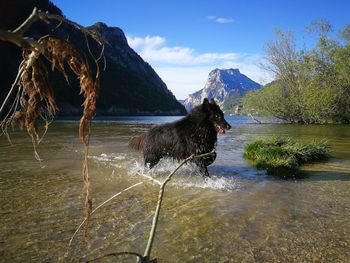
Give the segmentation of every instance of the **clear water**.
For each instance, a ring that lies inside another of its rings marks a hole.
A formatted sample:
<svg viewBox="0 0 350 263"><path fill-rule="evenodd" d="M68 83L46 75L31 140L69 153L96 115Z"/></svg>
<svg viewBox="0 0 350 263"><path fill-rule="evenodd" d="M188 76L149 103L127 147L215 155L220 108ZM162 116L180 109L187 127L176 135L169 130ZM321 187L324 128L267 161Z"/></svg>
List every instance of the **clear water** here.
<svg viewBox="0 0 350 263"><path fill-rule="evenodd" d="M219 135L216 161L209 168L212 179L203 179L194 165L188 165L181 168L167 187L152 255L160 262L350 262L350 126L333 125L312 125L306 126L274 124L252 124L248 118L227 117L232 127L225 135ZM152 183L146 183L124 193L94 214L88 243L83 243L80 232L70 248L67 243L83 218L82 145L78 136L78 122L56 121L37 150L44 160L40 163L35 160L30 139L25 132L14 131L11 136L14 145L9 144L5 137L0 137L0 262L81 262L108 253L123 251L134 251L143 255L158 195L158 186ZM178 117L122 117L93 121L89 157L89 170L92 182L93 202L95 206L119 191L144 179L137 172L151 175L161 180L177 166L176 162L164 160L151 171L144 168L141 154L128 149L127 144L130 137L148 130L152 125L174 120ZM274 134L288 135L303 140L327 138L330 142L333 157L327 162L303 166L304 176L300 180L285 180L267 175L262 171L258 171L242 158L243 145L256 138ZM135 262L135 258L130 257L112 258L102 262Z"/></svg>

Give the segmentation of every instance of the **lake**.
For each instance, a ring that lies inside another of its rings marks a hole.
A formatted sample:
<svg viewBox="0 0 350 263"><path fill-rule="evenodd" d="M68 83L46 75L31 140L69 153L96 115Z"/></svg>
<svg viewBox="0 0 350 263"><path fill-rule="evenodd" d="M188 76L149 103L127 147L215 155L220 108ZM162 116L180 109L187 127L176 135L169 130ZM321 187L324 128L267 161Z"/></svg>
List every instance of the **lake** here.
<svg viewBox="0 0 350 263"><path fill-rule="evenodd" d="M179 170L167 186L152 254L161 262L350 262L350 126L340 125L314 125L254 124L248 117L226 117L233 128L217 138L217 160L208 168L212 178L202 178L194 165L186 165ZM153 183L145 183L122 194L93 214L88 243L83 242L80 232L69 248L69 240L83 218L84 196L82 174L83 146L78 136L78 123L74 121L54 121L38 149L42 162L35 160L30 137L25 132L15 131L11 133L12 146L4 136L0 137L0 208L0 262L81 262L112 252L131 251L143 254L146 245L160 186ZM144 179L138 172L163 180L179 164L171 160L162 160L152 171L144 168L141 154L130 150L127 145L130 137L146 131L153 125L175 120L180 117L120 117L93 120L89 154L89 169L94 207L119 191ZM326 139L330 142L332 158L326 162L302 166L303 175L300 179L288 180L268 175L263 171L258 171L242 158L244 145L257 138L270 135L287 135L301 140ZM112 258L102 262L136 262L134 257Z"/></svg>

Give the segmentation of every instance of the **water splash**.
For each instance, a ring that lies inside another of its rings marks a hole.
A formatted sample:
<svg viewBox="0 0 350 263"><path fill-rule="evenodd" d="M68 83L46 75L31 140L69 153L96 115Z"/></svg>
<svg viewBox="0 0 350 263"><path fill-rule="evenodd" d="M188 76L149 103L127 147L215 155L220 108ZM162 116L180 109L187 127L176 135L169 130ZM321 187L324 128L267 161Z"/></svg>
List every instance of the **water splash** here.
<svg viewBox="0 0 350 263"><path fill-rule="evenodd" d="M213 176L210 178L205 178L201 177L197 178L180 178L171 183L174 185L186 188L194 188L209 189L225 191L231 191L236 190L241 188L241 185L239 181L235 178L231 178L219 176Z"/></svg>
<svg viewBox="0 0 350 263"><path fill-rule="evenodd" d="M209 189L225 191L232 191L241 188L241 185L235 176L235 172L224 167L216 166L211 172L211 178L205 178L201 176L198 168L195 164L189 163L181 167L173 178L171 182L173 186L185 188L192 188ZM139 158L131 156L126 157L126 154L120 153L117 154L113 153L110 154L102 153L98 156L91 156L90 158L96 162L112 168L120 168L117 170L112 170L116 173L125 173L131 177L139 173L151 176L161 181L165 179L167 175L176 169L179 164L179 162L169 159L162 159L152 170L144 166L143 161Z"/></svg>

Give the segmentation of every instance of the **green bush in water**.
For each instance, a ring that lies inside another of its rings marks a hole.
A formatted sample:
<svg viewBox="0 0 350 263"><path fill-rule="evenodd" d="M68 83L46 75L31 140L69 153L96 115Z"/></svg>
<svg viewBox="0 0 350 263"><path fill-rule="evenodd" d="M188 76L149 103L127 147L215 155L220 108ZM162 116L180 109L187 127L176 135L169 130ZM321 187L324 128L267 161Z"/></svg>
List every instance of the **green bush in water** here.
<svg viewBox="0 0 350 263"><path fill-rule="evenodd" d="M266 169L268 174L287 176L297 175L299 166L305 163L328 159L330 155L329 146L326 140L307 142L298 142L288 137L267 137L269 138L259 139L247 145L244 150L243 158L253 160L258 169Z"/></svg>

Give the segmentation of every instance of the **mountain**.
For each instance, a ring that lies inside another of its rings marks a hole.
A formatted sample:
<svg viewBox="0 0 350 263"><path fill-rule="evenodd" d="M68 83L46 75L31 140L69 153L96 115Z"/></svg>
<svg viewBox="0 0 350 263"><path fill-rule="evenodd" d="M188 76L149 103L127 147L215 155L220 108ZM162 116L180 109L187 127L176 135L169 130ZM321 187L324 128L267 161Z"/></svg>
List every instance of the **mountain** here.
<svg viewBox="0 0 350 263"><path fill-rule="evenodd" d="M225 112L231 112L233 107L239 105L240 101L244 94L253 89L257 89L261 87L260 84L252 80L240 72L239 69L215 69L210 72L206 83L204 88L190 95L186 100L182 102L188 111L194 107L202 102L204 98L213 99L220 105Z"/></svg>
<svg viewBox="0 0 350 263"><path fill-rule="evenodd" d="M99 22L88 28L99 33L105 39L105 47L106 69L101 72L101 82L96 111L97 115L185 115L186 111L183 105L177 101L175 97L151 66L140 57L128 44L124 33L119 27L110 27L103 23ZM61 74L56 72L49 72L50 81L53 87L59 109L59 115L80 115L82 111L81 105L83 100L79 92L79 83L73 73L68 71L70 85L69 87ZM1 9L0 14L5 16L0 16L0 29L13 29L20 25L36 6L41 10L55 14L62 15L62 11L48 0L5 0L8 4L5 9ZM40 37L46 34L52 34L71 41L80 52L89 55L88 44L94 56L98 58L101 48L91 39L86 40L85 35L71 25L49 26L44 23L34 23L27 35L36 38ZM16 76L21 57L21 50L12 44L0 41L0 86L4 88L0 89L0 98L2 102ZM94 63L90 57L90 64L94 71ZM104 66L101 61L100 68Z"/></svg>
<svg viewBox="0 0 350 263"><path fill-rule="evenodd" d="M105 51L105 55L107 59L107 66L106 71L102 73L100 94L101 100L97 101L98 110L107 110L108 114L166 115L182 115L187 113L184 107L179 103L163 81L148 63L143 60L134 50L129 47L127 40L122 30L116 27L108 27L106 24L99 22L89 28L99 33L106 40Z"/></svg>

